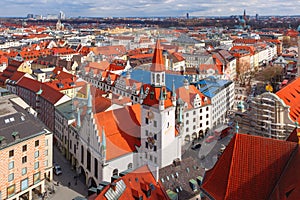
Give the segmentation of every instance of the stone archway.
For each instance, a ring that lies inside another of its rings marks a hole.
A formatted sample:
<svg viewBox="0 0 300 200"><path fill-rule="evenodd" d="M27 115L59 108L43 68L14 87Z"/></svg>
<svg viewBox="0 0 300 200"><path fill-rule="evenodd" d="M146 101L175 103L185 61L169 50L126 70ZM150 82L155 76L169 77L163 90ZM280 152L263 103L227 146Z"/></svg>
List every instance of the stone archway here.
<svg viewBox="0 0 300 200"><path fill-rule="evenodd" d="M192 140L196 140L197 138L197 133L195 131L192 135Z"/></svg>
<svg viewBox="0 0 300 200"><path fill-rule="evenodd" d="M185 142L188 143L190 142L190 135L186 135L184 139Z"/></svg>
<svg viewBox="0 0 300 200"><path fill-rule="evenodd" d="M81 166L80 166L77 171L78 171L78 179L85 184L86 184L86 180L87 176L86 178L86 173L83 167Z"/></svg>
<svg viewBox="0 0 300 200"><path fill-rule="evenodd" d="M204 132L205 131L201 130L199 132L199 139L204 137Z"/></svg>
<svg viewBox="0 0 300 200"><path fill-rule="evenodd" d="M97 187L96 181L93 179L95 178L89 177L88 182L88 188L93 187Z"/></svg>

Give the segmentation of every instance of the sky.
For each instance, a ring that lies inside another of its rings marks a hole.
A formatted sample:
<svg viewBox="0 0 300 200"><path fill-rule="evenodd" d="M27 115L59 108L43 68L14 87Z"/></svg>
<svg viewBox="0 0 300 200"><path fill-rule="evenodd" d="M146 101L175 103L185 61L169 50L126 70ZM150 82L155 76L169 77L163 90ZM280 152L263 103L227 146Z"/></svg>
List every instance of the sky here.
<svg viewBox="0 0 300 200"><path fill-rule="evenodd" d="M219 16L242 15L245 8L248 15L254 16L255 14L264 15L296 15L300 14L299 10L300 6L300 0L291 0L287 1L281 0L239 0L235 1L223 0L0 0L0 17L25 17L30 13L36 15L40 15L47 16L47 14L57 14L62 10L66 15L66 17L76 17L80 16L93 17L132 17L175 16L186 16L186 12L191 16Z"/></svg>

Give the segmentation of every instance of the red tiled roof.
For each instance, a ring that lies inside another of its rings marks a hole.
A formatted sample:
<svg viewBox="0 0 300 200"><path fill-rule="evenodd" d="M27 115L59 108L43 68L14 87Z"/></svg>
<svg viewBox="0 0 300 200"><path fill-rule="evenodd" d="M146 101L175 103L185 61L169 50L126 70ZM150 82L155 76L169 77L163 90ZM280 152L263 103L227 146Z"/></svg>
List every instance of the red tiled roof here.
<svg viewBox="0 0 300 200"><path fill-rule="evenodd" d="M9 79L13 81L17 81L16 82L20 80L26 73L18 71L16 71Z"/></svg>
<svg viewBox="0 0 300 200"><path fill-rule="evenodd" d="M203 181L202 188L212 196L215 200L237 200L268 199L285 169L297 147L297 143L290 142L243 134L236 134L233 138L216 164L213 169L207 172Z"/></svg>
<svg viewBox="0 0 300 200"><path fill-rule="evenodd" d="M115 182L119 182L117 181L123 180L126 186L125 190L120 197L119 200L136 200L138 196L142 199L153 200L165 200L170 199L164 191L164 188L159 184L157 184L155 179L152 174L149 168L145 165L127 174L119 179L114 181ZM88 199L90 200L108 200L105 196L106 192L110 189L111 185L108 185L108 186L104 188L98 196L92 196ZM152 194L148 197L146 197L146 191L144 190L149 190L150 189ZM154 188L153 190L151 189L150 184L152 184Z"/></svg>
<svg viewBox="0 0 300 200"><path fill-rule="evenodd" d="M55 79L61 80L66 79L75 79L76 76L69 73L65 71L63 71L63 67L54 67L56 68L52 71L55 75Z"/></svg>
<svg viewBox="0 0 300 200"><path fill-rule="evenodd" d="M153 57L152 62L152 64L150 68L150 71L154 72L165 71L165 68L164 61L162 53L162 49L160 45L160 41L158 40L157 40L155 48Z"/></svg>
<svg viewBox="0 0 300 200"><path fill-rule="evenodd" d="M205 97L194 85L189 85L189 87L187 90L185 86L178 88L177 87L176 93L179 99L180 97L183 101L187 103L187 109L192 109L193 107L193 101L196 95L198 94L200 99L201 99L201 106L207 105L210 104L210 100L204 101Z"/></svg>
<svg viewBox="0 0 300 200"><path fill-rule="evenodd" d="M298 121L298 124L300 121L300 78L298 78L296 79L288 84L288 85L284 87L275 94L284 101L286 105L290 106L290 113L289 111L290 116L293 121Z"/></svg>
<svg viewBox="0 0 300 200"><path fill-rule="evenodd" d="M292 158L289 163L284 172L279 180L279 182L273 190L273 191L269 198L271 200L298 200L300 196L300 184L299 186L300 180L300 172L299 168L300 164L300 152L299 145L298 147Z"/></svg>
<svg viewBox="0 0 300 200"><path fill-rule="evenodd" d="M102 127L104 127L106 138L107 147L106 148L106 160L110 160L132 152L136 151L136 146L140 146L140 124L141 126L140 119L141 119L140 114L140 106L141 105L137 104L132 106L128 106L124 108L94 114L94 118L96 119L99 129L99 137L101 137Z"/></svg>
<svg viewBox="0 0 300 200"><path fill-rule="evenodd" d="M56 103L65 95L61 93L60 92L47 85L32 79L25 77L24 77L16 84L19 86L27 89L35 93L42 89L41 97L42 97L46 100L54 105Z"/></svg>

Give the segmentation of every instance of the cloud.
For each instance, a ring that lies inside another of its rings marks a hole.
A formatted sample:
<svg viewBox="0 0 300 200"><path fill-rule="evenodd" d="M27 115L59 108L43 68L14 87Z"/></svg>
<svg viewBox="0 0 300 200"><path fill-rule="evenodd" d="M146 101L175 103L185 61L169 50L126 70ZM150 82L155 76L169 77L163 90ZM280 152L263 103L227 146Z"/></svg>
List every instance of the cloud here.
<svg viewBox="0 0 300 200"><path fill-rule="evenodd" d="M292 15L299 14L297 9L296 9L299 2L298 0L291 0L287 2L280 0L254 0L248 1L240 0L236 1L222 0L213 0L209 1L205 0L153 0L112 0L110 1L102 0L39 0L0 0L0 16L25 16L29 13L46 15L49 14L58 14L60 10L64 11L67 16L83 16L114 17L137 16L183 16L188 12L192 16L209 16L220 15L225 16L242 14L244 9L246 9L248 15L254 15L257 13L261 15Z"/></svg>

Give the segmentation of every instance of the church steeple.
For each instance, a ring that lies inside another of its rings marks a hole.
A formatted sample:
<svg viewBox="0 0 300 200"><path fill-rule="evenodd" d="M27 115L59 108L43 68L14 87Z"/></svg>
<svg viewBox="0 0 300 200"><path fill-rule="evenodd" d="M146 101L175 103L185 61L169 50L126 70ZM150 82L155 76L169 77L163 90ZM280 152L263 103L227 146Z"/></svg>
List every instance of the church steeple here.
<svg viewBox="0 0 300 200"><path fill-rule="evenodd" d="M157 40L156 44L152 61L152 64L150 68L151 74L151 84L157 87L161 86L165 86L165 67L163 55L163 51L161 47L160 42L161 41Z"/></svg>

